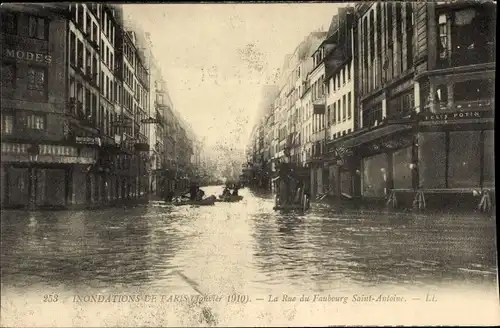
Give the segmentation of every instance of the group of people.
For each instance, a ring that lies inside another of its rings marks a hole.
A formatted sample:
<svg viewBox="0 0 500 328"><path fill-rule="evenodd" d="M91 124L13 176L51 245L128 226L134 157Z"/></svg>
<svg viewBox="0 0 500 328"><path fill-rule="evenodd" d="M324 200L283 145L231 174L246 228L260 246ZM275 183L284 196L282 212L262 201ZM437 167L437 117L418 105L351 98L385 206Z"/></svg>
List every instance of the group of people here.
<svg viewBox="0 0 500 328"><path fill-rule="evenodd" d="M195 183L192 183L189 189L189 192L185 193L184 196L185 196L189 195L189 199L195 201L199 201L203 199L205 195L205 192L200 188L199 184Z"/></svg>
<svg viewBox="0 0 500 328"><path fill-rule="evenodd" d="M234 185L226 185L223 190L222 195L224 197L234 196L238 196L238 190L239 190L238 186ZM231 189L233 189L233 191L231 194Z"/></svg>
<svg viewBox="0 0 500 328"><path fill-rule="evenodd" d="M188 198L193 201L201 201L205 196L205 192L201 189L199 184L195 182L192 182L188 190L180 194L180 198ZM235 184L231 185L232 184L227 184L224 188L222 194L223 197L230 196L238 196L239 186ZM167 201L172 201L175 197L174 192L166 192L165 199Z"/></svg>
<svg viewBox="0 0 500 328"><path fill-rule="evenodd" d="M289 163L284 162L279 164L278 171L277 188L277 192L279 196L280 203L283 205L289 204L300 203L301 199L301 190L308 196L307 184L301 179L297 175Z"/></svg>

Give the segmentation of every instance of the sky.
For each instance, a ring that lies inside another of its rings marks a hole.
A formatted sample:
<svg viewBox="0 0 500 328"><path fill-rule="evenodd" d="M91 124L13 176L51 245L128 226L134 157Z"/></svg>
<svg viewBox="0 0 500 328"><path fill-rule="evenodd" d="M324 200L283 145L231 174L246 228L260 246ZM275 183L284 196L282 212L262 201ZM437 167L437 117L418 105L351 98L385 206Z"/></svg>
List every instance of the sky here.
<svg viewBox="0 0 500 328"><path fill-rule="evenodd" d="M278 4L136 4L124 5L124 15L129 17L142 27L144 31L150 33L153 46L153 52L159 63L175 108L191 126L197 135L208 146L222 145L244 149L256 117L263 85L274 84L276 71L282 67L285 55L293 52L298 44L311 32L319 29L327 31L332 17L337 13L338 4L313 3L305 4Z"/></svg>

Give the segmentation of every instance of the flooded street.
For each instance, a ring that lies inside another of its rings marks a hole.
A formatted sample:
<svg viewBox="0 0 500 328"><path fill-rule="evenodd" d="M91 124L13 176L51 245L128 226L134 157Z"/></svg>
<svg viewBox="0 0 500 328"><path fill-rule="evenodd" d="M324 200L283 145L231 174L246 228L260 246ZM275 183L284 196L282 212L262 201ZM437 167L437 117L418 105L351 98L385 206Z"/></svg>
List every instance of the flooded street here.
<svg viewBox="0 0 500 328"><path fill-rule="evenodd" d="M481 216L380 213L373 211L343 211L323 205L313 205L313 210L303 215L273 212L273 200L270 195L257 195L246 188L239 193L245 198L240 203L217 203L213 206L171 206L158 201L142 207L75 212L40 212L29 214L24 212L6 211L2 213L1 250L2 270L2 315L2 326L19 322L27 326L126 326L147 325L168 326L346 324L360 321L346 316L332 316L334 312L368 311L373 314L366 320L372 324L378 323L376 312L395 311L394 306L383 310L374 304L362 309L353 296L357 293L378 295L382 293L397 293L405 297L404 303L416 302L400 311L414 311L419 306L429 306L425 300L431 291L441 302L440 308L469 306L463 303L444 303L445 299L481 297L473 301L479 312L484 310L491 319L491 306L499 306L494 302L497 282L495 236L495 220ZM303 295L344 296L350 300L325 302L313 307L310 302L282 302L283 294L299 297ZM206 296L206 300L196 304L168 300L170 295ZM90 295L127 295L122 301L101 303ZM435 310L411 319L430 322L437 319ZM221 187L206 187L207 195L220 193ZM40 311L55 311L61 316L41 316ZM393 323L400 322L404 317L392 316ZM271 295L279 296L279 302L271 302ZM147 300L147 295L156 295L156 300ZM461 316L456 311L450 318Z"/></svg>

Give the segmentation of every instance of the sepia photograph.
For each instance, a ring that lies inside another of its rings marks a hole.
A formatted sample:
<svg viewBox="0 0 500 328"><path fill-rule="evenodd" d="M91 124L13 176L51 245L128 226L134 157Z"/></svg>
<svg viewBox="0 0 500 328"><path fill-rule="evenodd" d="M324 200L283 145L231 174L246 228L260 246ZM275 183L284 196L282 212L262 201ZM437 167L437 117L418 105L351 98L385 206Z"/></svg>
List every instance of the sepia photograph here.
<svg viewBox="0 0 500 328"><path fill-rule="evenodd" d="M494 151L496 48L496 1L421 1L293 2L37 3L1 3L1 222L0 239L1 327L279 327L330 326L499 326L500 318Z"/></svg>

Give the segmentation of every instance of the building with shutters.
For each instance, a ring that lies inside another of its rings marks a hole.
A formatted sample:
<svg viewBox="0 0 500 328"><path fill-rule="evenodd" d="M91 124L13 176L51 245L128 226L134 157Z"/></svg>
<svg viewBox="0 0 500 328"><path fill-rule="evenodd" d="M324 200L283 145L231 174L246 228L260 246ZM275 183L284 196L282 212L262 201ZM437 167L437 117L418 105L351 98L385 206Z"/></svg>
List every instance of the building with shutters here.
<svg viewBox="0 0 500 328"><path fill-rule="evenodd" d="M341 158L359 178L353 191L354 196L369 200L383 200L395 206L407 203L422 208L429 204L446 205L446 198L456 204L458 199L474 200L472 194L487 198L494 188L493 137L495 43L494 32L496 6L487 4L457 3L389 3L365 3L356 5L356 19L353 29L355 37L355 85L358 120L353 134L336 142L336 147L343 150Z"/></svg>
<svg viewBox="0 0 500 328"><path fill-rule="evenodd" d="M125 203L135 199L145 199L150 189L151 162L150 145L155 145L158 140L150 132L153 125L161 124L165 128L170 117L170 125L179 125L175 114L169 116L163 102L151 102L151 90L150 66L151 44L146 35L123 22L121 5L83 4L23 5L9 4L2 6L2 48L1 129L2 133L1 180L1 195L2 207L30 208L74 208ZM185 153L181 156L184 163L190 159L190 139L180 135L180 140ZM162 162L175 161L175 155L162 148L159 156ZM159 132L162 142L169 139L165 133ZM172 135L181 129L172 129Z"/></svg>
<svg viewBox="0 0 500 328"><path fill-rule="evenodd" d="M324 155L324 167L323 175L327 184L326 191L331 196L343 196L351 197L353 193L354 183L353 179L354 175L347 164L341 161L337 153L341 150L335 148L336 142L346 138L354 132L358 118L356 107L355 84L356 74L354 62L355 44L354 40L353 25L355 18L353 7L340 8L338 14L331 23L328 34L328 40L332 46L325 59L326 70L324 83L326 87L326 111L325 115L326 129L326 143Z"/></svg>
<svg viewBox="0 0 500 328"><path fill-rule="evenodd" d="M93 147L80 147L68 140L66 88L68 72L66 35L68 24L66 12L44 8L39 5L27 5L3 4L1 14L2 29L1 34L2 53L1 62L2 81L1 90L1 131L2 135L1 152L1 195L2 207L31 208L49 205L57 207L64 207L71 196L69 178L72 166L86 167L95 163L97 154ZM97 142L95 138L88 138L89 143Z"/></svg>

